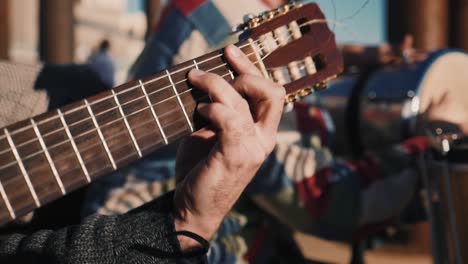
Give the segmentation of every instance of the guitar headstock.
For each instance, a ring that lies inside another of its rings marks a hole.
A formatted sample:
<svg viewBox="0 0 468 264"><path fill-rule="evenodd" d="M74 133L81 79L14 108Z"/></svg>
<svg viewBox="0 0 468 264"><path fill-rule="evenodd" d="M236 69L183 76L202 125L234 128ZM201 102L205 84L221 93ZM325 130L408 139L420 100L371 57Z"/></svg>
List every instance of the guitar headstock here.
<svg viewBox="0 0 468 264"><path fill-rule="evenodd" d="M291 103L311 93L315 90L326 88L327 81L333 78L343 70L343 62L341 54L337 48L334 34L329 28L323 13L315 3L307 4L284 5L275 10L269 11L251 19L246 24L246 30L244 37L250 38L263 62L262 70L266 76L285 87L286 91L286 103Z"/></svg>

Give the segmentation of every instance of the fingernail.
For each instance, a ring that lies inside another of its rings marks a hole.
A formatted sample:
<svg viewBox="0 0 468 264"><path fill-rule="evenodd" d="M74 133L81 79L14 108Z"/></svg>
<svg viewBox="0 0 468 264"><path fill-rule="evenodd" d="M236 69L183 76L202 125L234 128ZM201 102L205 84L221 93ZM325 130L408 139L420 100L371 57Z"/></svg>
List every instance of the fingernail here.
<svg viewBox="0 0 468 264"><path fill-rule="evenodd" d="M197 110L201 110L200 109L205 107L209 104L204 102L203 102L199 102L197 106Z"/></svg>
<svg viewBox="0 0 468 264"><path fill-rule="evenodd" d="M229 53L234 57L238 57L240 56L240 52L241 52L239 48L233 45L231 45L228 50Z"/></svg>
<svg viewBox="0 0 468 264"><path fill-rule="evenodd" d="M194 76L192 77L197 77L203 75L205 72L201 70L197 69L193 69L190 71L190 75Z"/></svg>

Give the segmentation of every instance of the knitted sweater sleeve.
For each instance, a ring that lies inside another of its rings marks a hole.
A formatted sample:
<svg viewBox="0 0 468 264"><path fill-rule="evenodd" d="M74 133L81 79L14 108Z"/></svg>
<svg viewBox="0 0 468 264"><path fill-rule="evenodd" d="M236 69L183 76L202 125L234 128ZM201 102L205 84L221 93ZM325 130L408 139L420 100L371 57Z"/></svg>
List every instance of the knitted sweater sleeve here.
<svg viewBox="0 0 468 264"><path fill-rule="evenodd" d="M0 241L0 263L116 263L196 263L205 262L207 248L185 254L181 251L174 225L174 220L171 213L173 194L172 192L152 202L120 216L106 216L96 215L86 218L81 224L64 228L56 231L48 230L41 230L29 235L13 234Z"/></svg>

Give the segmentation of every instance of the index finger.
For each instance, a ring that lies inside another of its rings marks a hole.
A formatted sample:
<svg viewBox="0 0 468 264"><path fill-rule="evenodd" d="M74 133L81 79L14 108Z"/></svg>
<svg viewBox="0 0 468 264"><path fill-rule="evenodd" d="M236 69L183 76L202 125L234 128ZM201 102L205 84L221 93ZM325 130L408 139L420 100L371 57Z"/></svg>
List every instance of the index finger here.
<svg viewBox="0 0 468 264"><path fill-rule="evenodd" d="M245 54L237 47L233 45L230 45L225 48L225 54L226 58L229 63L239 75L246 74L259 76L263 76L259 69L256 67L246 54Z"/></svg>

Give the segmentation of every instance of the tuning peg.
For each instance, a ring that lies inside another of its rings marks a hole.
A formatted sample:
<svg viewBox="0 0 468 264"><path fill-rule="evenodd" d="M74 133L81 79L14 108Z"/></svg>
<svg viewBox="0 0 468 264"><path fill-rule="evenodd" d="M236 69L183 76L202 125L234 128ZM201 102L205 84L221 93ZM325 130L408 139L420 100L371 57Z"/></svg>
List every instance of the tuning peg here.
<svg viewBox="0 0 468 264"><path fill-rule="evenodd" d="M246 30L249 26L250 21L256 17L257 16L251 13L249 13L243 16L243 23L237 25L232 28L231 33L231 34L238 33L238 32Z"/></svg>
<svg viewBox="0 0 468 264"><path fill-rule="evenodd" d="M290 8L289 5L285 5L278 7L276 10L278 14L284 14L288 12L289 12Z"/></svg>
<svg viewBox="0 0 468 264"><path fill-rule="evenodd" d="M314 85L314 89L319 90L323 90L327 88L327 82L323 81L324 82L320 82Z"/></svg>
<svg viewBox="0 0 468 264"><path fill-rule="evenodd" d="M247 23L251 20L256 17L256 15L252 13L249 13L243 16L243 22L246 23Z"/></svg>
<svg viewBox="0 0 468 264"><path fill-rule="evenodd" d="M312 92L313 87L312 89L312 87L308 87L308 88L303 89L300 91L299 91L298 95L302 98L307 96L311 94Z"/></svg>
<svg viewBox="0 0 468 264"><path fill-rule="evenodd" d="M297 99L296 94L288 94L287 96L286 94L285 102L288 103L293 103L297 101Z"/></svg>
<svg viewBox="0 0 468 264"><path fill-rule="evenodd" d="M288 113L292 111L293 111L294 107L294 103L290 102L292 103L289 103L285 104L283 112L284 111L286 113Z"/></svg>
<svg viewBox="0 0 468 264"><path fill-rule="evenodd" d="M282 14L286 13L295 8L302 5L296 1L287 1L290 3L286 4L285 4L277 8L278 13Z"/></svg>
<svg viewBox="0 0 468 264"><path fill-rule="evenodd" d="M263 12L262 19L265 20L269 20L274 18L276 14L276 12L274 11L269 11L264 13Z"/></svg>
<svg viewBox="0 0 468 264"><path fill-rule="evenodd" d="M253 28L257 27L260 23L261 19L259 17L255 17L253 18L250 20L249 20L248 24L248 28Z"/></svg>

